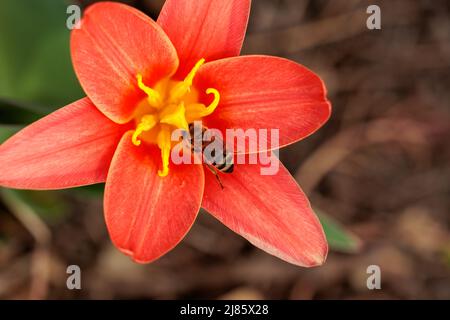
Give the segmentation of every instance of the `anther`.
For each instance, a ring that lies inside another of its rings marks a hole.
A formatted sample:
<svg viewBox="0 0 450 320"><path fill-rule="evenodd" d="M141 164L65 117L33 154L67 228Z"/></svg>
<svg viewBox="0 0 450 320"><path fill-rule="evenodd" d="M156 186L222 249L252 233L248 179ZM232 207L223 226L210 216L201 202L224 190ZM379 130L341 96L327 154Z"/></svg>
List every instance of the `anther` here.
<svg viewBox="0 0 450 320"><path fill-rule="evenodd" d="M147 99L149 103L152 107L158 108L160 107L162 103L162 99L158 91L155 90L147 86L143 83L143 79L141 73L136 76L138 84L138 87L148 95Z"/></svg>
<svg viewBox="0 0 450 320"><path fill-rule="evenodd" d="M205 62L205 59L202 58L197 62L193 68L182 82L178 83L171 91L170 94L171 102L175 102L189 92L191 87L193 83L193 80L196 74L200 68Z"/></svg>
<svg viewBox="0 0 450 320"><path fill-rule="evenodd" d="M142 117L141 121L134 132L132 137L132 141L135 146L137 146L141 145L141 140L137 138L144 132L151 130L156 124L157 122L157 117L153 115L146 115Z"/></svg>
<svg viewBox="0 0 450 320"><path fill-rule="evenodd" d="M212 88L208 88L206 91L207 94L212 94L214 95L214 99L211 103L211 104L206 107L205 105L201 104L192 104L187 106L186 111L186 117L188 118L188 122L191 122L202 117L208 116L209 115L213 113L219 104L220 100L220 94L217 89Z"/></svg>
<svg viewBox="0 0 450 320"><path fill-rule="evenodd" d="M171 146L171 134L170 129L166 127L162 127L160 132L158 133L157 140L158 147L159 147L161 151L162 165L162 170L158 170L158 174L160 177L164 177L168 175L169 169L169 161Z"/></svg>

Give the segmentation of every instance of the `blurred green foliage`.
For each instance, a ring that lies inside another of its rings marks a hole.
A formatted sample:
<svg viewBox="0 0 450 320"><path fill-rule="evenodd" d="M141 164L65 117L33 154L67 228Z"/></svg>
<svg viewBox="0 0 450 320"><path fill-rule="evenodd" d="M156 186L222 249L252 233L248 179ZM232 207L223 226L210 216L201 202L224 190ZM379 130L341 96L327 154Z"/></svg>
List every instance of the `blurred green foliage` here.
<svg viewBox="0 0 450 320"><path fill-rule="evenodd" d="M104 183L99 183L101 184L96 184L87 186L79 187L71 189L71 190L76 192L78 196L93 198L103 198L105 185Z"/></svg>
<svg viewBox="0 0 450 320"><path fill-rule="evenodd" d="M4 142L7 139L18 131L22 128L22 126L14 125L6 125L0 124L0 143Z"/></svg>
<svg viewBox="0 0 450 320"><path fill-rule="evenodd" d="M12 1L0 1L0 143L4 141L26 125L71 102L85 96L78 82L72 67L70 53L70 31L66 26L67 15L66 10L71 1L57 0L16 0ZM56 219L67 211L67 205L61 192L49 191L23 191L2 189L11 197L30 206L42 218L48 221ZM83 188L79 188L80 192L88 193L96 187L89 187L86 192Z"/></svg>
<svg viewBox="0 0 450 320"><path fill-rule="evenodd" d="M16 202L22 203L33 209L33 212L45 221L50 223L59 221L68 211L68 206L60 191L42 191L22 190L2 189L1 191L2 197L10 200L6 202Z"/></svg>
<svg viewBox="0 0 450 320"><path fill-rule="evenodd" d="M356 253L361 248L361 243L359 239L354 235L349 232L334 219L328 215L321 211L315 210L323 227L328 242L331 250L337 251L345 253Z"/></svg>
<svg viewBox="0 0 450 320"><path fill-rule="evenodd" d="M18 125L31 123L37 120L46 114L45 110L43 110L34 106L27 105L23 103L17 103L13 101L5 99L0 99L0 114L1 124L6 125Z"/></svg>
<svg viewBox="0 0 450 320"><path fill-rule="evenodd" d="M66 9L69 2L62 0L17 0L13 1L0 1L0 98L13 101L17 104L26 103L30 106L41 106L36 110L52 111L70 102L82 97L83 93L74 73L71 63L69 46L70 42L70 31L66 26ZM0 114L1 124L5 119L4 114ZM28 118L24 118L23 122L28 122Z"/></svg>

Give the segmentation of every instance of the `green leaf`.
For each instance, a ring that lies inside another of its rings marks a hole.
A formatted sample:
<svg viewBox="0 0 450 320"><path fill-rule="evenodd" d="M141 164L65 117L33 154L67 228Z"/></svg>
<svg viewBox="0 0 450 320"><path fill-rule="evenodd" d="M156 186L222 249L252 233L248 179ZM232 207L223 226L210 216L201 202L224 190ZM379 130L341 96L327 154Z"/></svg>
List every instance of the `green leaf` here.
<svg viewBox="0 0 450 320"><path fill-rule="evenodd" d="M361 246L361 241L354 235L348 231L345 230L336 220L324 213L318 210L315 210L318 217L321 222L329 244L331 250L347 253L355 253L359 251Z"/></svg>
<svg viewBox="0 0 450 320"><path fill-rule="evenodd" d="M60 0L2 0L0 4L0 97L16 101L42 105L48 112L54 110L82 97L83 93L78 83L71 64L69 44L71 31L66 28L66 20L68 16L66 12L68 1Z"/></svg>

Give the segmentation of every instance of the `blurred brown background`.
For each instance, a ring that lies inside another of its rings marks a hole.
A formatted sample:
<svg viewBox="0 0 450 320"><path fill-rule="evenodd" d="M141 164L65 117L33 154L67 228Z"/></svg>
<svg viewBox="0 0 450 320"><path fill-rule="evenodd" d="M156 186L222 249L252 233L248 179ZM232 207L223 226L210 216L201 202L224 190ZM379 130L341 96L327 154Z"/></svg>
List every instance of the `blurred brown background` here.
<svg viewBox="0 0 450 320"><path fill-rule="evenodd" d="M88 190L78 193L69 190L58 193L66 202L63 208L53 208L65 214L54 219L28 214L27 209L2 204L0 211L0 298L64 298L140 298L161 299L170 298L361 299L450 299L450 90L450 2L446 0L387 0L383 1L347 0L254 0L243 54L271 54L293 59L320 74L326 83L333 106L333 117L317 134L281 151L281 158L308 195L315 208L340 222L361 244L351 252L331 251L325 266L313 269L302 269L283 262L255 248L205 213L201 213L189 235L177 248L150 266L135 264L111 246L103 219L101 198ZM71 264L80 265L82 272L82 290L69 291L66 287L66 267ZM379 264L382 274L382 289L370 291L366 286L366 267ZM380 5L382 14L382 30L368 30L366 8L372 4ZM164 1L127 1L156 18Z"/></svg>

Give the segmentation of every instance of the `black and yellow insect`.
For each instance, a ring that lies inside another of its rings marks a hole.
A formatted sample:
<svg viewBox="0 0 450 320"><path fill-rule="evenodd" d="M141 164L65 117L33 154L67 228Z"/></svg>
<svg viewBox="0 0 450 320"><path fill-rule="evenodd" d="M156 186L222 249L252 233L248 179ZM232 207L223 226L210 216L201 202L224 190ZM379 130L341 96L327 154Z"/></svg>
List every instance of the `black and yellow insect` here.
<svg viewBox="0 0 450 320"><path fill-rule="evenodd" d="M233 153L228 151L223 141L217 141L217 137L213 136L210 140L204 139L205 132L209 129L202 125L196 130L196 126L192 122L189 126L191 152L196 153L201 152L203 160L206 165L216 177L222 189L223 189L223 185L218 174L218 172L224 173L228 174L233 172L234 168L234 158ZM214 148L210 154L204 152L206 147L212 143L216 143L222 144L221 152L223 153L221 157L217 157L221 161L216 161L215 149ZM202 141L201 150L195 150L195 141Z"/></svg>

